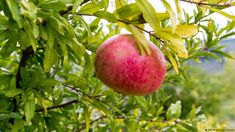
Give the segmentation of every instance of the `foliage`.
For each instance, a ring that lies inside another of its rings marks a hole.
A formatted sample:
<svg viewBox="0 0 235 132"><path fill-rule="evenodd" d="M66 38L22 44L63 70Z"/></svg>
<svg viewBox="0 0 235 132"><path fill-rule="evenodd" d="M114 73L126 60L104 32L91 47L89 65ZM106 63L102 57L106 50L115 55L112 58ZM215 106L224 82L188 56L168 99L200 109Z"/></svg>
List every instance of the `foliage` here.
<svg viewBox="0 0 235 132"><path fill-rule="evenodd" d="M203 104L199 103L200 97L195 99L194 95L184 97L177 97L175 89L180 90L182 95L195 91L201 94L211 93L211 89L206 90L202 88L202 84L208 82L207 78L198 84L196 79L186 76L189 72L196 73L186 69L184 64L190 60L198 61L202 58L214 58L221 62L221 57L235 58L223 51L224 46L219 44L220 41L234 35L235 17L223 11L223 9L234 6L234 2L227 0L220 1L216 0L210 0L202 2L182 0L175 0L176 10L165 0L161 1L166 8L166 12L157 12L147 0L138 0L131 2L124 0L115 0L115 5L113 13L108 10L111 4L110 0L0 0L0 107L0 131L55 131L109 131L152 131L156 130L171 131L200 131L199 126L207 120L205 114L213 114L214 110L210 109L211 103L207 101ZM112 36L120 33L123 27L139 39L141 54L150 54L146 41L150 40L162 50L168 62L168 73L161 90L145 97L139 96L122 95L113 91L102 84L96 76L94 69L94 57L96 49L103 41ZM229 18L228 24L223 27L217 26L215 21L207 17L216 12ZM189 14L180 7L180 1L195 4L196 8L193 15ZM224 98L212 98L214 107L218 107L216 103ZM184 82L183 76L187 83L184 89L179 82ZM146 25L150 26L152 31L144 30ZM104 20L109 24L104 24ZM204 40L199 36L204 36Z"/></svg>

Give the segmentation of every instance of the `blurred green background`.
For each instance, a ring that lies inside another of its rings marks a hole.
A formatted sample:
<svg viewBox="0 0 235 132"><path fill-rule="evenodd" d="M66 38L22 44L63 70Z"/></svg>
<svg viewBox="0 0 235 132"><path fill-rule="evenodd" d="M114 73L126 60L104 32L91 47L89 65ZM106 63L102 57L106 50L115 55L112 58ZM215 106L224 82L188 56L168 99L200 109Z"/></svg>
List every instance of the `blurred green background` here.
<svg viewBox="0 0 235 132"><path fill-rule="evenodd" d="M217 128L226 128L235 130L235 85L234 87L235 81L235 64L234 60L224 58L220 61L213 59L200 58L199 63L192 61L183 66L187 69L187 75L185 81L175 79L173 82L169 82L164 88L164 92L168 92L165 94L170 94L175 93L169 101L170 102L178 100L182 100L182 114L183 118L187 118L187 113L189 113L192 107L190 104L201 109L201 113L205 114L207 118L205 122L201 124L201 127L210 129ZM234 55L235 47L235 39L230 39L221 43L228 45L225 51L231 53L231 55ZM176 87L172 86L177 83Z"/></svg>

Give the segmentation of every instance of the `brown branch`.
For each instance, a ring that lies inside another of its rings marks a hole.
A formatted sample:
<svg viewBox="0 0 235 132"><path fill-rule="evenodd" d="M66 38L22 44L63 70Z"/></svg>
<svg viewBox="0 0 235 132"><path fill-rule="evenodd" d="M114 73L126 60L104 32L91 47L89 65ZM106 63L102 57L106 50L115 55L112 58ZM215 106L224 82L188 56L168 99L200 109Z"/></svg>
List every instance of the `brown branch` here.
<svg viewBox="0 0 235 132"><path fill-rule="evenodd" d="M194 4L196 4L200 6L208 6L221 7L231 7L232 5L230 3L226 4L222 4L220 5L219 3L215 4L206 3L202 2L198 2L190 0L180 0L180 1L189 3Z"/></svg>
<svg viewBox="0 0 235 132"><path fill-rule="evenodd" d="M33 49L31 45L30 47L29 47L22 51L22 56L19 63L18 69L16 75L16 87L18 88L22 88L20 85L21 80L22 82L21 71L22 66L23 68L26 67L27 62L29 57L33 54ZM17 112L18 103L16 98L12 98L13 108L12 112L13 110L13 112ZM14 124L14 118L10 118L9 121L11 124Z"/></svg>
<svg viewBox="0 0 235 132"><path fill-rule="evenodd" d="M26 67L27 62L29 57L33 54L33 49L31 45L30 47L29 47L22 51L22 55L18 68L16 76L16 86L17 88L21 88L20 83L21 80L22 82L21 71L22 66L23 68Z"/></svg>
<svg viewBox="0 0 235 132"><path fill-rule="evenodd" d="M79 100L77 99L69 101L68 102L57 105L53 106L47 108L47 110L55 109L64 107L65 106L73 104L79 102ZM44 111L44 108L40 108L40 109L34 111L36 112L40 112Z"/></svg>

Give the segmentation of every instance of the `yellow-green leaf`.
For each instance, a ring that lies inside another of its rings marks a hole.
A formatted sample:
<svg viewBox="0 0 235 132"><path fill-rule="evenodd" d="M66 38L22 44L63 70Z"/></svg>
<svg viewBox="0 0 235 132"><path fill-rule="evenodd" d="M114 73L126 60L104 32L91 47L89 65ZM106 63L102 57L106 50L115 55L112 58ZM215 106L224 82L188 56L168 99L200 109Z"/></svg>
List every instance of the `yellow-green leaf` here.
<svg viewBox="0 0 235 132"><path fill-rule="evenodd" d="M139 42L140 51L142 55L146 52L148 56L150 54L149 43L145 36L144 35L141 31L138 31L140 30L133 25L128 25L128 26L130 30ZM143 48L145 50L143 53Z"/></svg>
<svg viewBox="0 0 235 132"><path fill-rule="evenodd" d="M172 32L174 33L176 29L177 21L176 15L173 10L169 3L165 0L162 0L162 2L165 7L167 12L169 13L172 24Z"/></svg>
<svg viewBox="0 0 235 132"><path fill-rule="evenodd" d="M81 8L78 12L78 14L92 14L100 9L101 8L97 5L91 2L87 4L81 7Z"/></svg>
<svg viewBox="0 0 235 132"><path fill-rule="evenodd" d="M160 21L158 17L158 15L153 7L148 1L144 0L136 0L136 2L140 10L142 11L144 19L146 20L153 29L156 35L157 34L158 34L161 28L160 25Z"/></svg>
<svg viewBox="0 0 235 132"><path fill-rule="evenodd" d="M221 10L215 8L209 7L208 7L210 10L220 14L232 20L233 21L235 21L235 16L229 14Z"/></svg>
<svg viewBox="0 0 235 132"><path fill-rule="evenodd" d="M198 26L194 25L177 25L177 27L175 33L176 34L180 37L183 38L191 37L197 34L198 32ZM164 28L162 31L166 32L171 33L172 28Z"/></svg>
<svg viewBox="0 0 235 132"><path fill-rule="evenodd" d="M17 95L22 93L24 91L21 89L11 89L7 91L5 91L1 92L5 94L5 96L9 97L13 97Z"/></svg>
<svg viewBox="0 0 235 132"><path fill-rule="evenodd" d="M84 111L84 115L86 126L86 132L89 132L90 124L90 112L89 108L85 108Z"/></svg>
<svg viewBox="0 0 235 132"><path fill-rule="evenodd" d="M57 60L57 54L56 49L53 47L54 43L54 39L55 39L52 33L50 33L52 32L48 30L48 37L46 49L44 54L45 58L44 56L44 61L43 65L44 69L45 72L49 72L51 68Z"/></svg>
<svg viewBox="0 0 235 132"><path fill-rule="evenodd" d="M157 13L157 15L160 21L167 20L165 19L169 19L169 17L170 17L168 12L164 12L166 13Z"/></svg>
<svg viewBox="0 0 235 132"><path fill-rule="evenodd" d="M76 12L78 8L84 0L74 0L72 11L72 12Z"/></svg>
<svg viewBox="0 0 235 132"><path fill-rule="evenodd" d="M8 4L9 9L12 14L12 18L16 21L20 29L21 27L22 29L23 23L22 18L20 12L20 8L15 0L6 0L7 6Z"/></svg>
<svg viewBox="0 0 235 132"><path fill-rule="evenodd" d="M131 3L133 4L130 4L123 6L118 9L114 11L114 14L121 18L121 19L125 19L129 17L135 17L141 14L142 13L138 7L136 3Z"/></svg>
<svg viewBox="0 0 235 132"><path fill-rule="evenodd" d="M176 32L175 33L181 37L184 38L190 37L196 35L198 32L198 26L194 25L177 25Z"/></svg>
<svg viewBox="0 0 235 132"><path fill-rule="evenodd" d="M161 32L159 36L161 37L159 38L165 39L163 40L167 42L166 43L167 47L171 48L174 52L175 51L180 58L186 58L188 57L188 53L184 44L182 38L180 38L177 34L173 34L166 32Z"/></svg>
<svg viewBox="0 0 235 132"><path fill-rule="evenodd" d="M125 0L124 0L115 0L115 8L118 9L128 4L127 3Z"/></svg>
<svg viewBox="0 0 235 132"><path fill-rule="evenodd" d="M117 21L116 17L112 14L106 11L98 11L94 13L94 15L100 18L102 18L110 22L117 22Z"/></svg>
<svg viewBox="0 0 235 132"><path fill-rule="evenodd" d="M177 74L179 73L179 68L177 62L169 51L167 51L166 54L172 65Z"/></svg>
<svg viewBox="0 0 235 132"><path fill-rule="evenodd" d="M182 20L182 10L180 6L179 0L175 0L175 3L178 16L179 20Z"/></svg>

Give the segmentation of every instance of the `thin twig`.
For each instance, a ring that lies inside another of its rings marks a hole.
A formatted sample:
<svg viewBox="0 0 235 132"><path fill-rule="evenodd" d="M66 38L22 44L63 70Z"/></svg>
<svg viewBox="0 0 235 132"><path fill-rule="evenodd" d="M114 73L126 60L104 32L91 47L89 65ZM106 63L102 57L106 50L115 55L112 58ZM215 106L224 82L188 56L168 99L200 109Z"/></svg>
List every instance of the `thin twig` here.
<svg viewBox="0 0 235 132"><path fill-rule="evenodd" d="M47 110L55 109L64 107L65 106L73 104L79 102L79 100L77 99L69 101L68 102L57 105L53 106L47 108ZM39 112L44 111L44 108L41 108L37 110L34 112Z"/></svg>
<svg viewBox="0 0 235 132"><path fill-rule="evenodd" d="M180 0L180 1L189 3L196 4L200 6L208 6L221 7L231 7L232 5L230 3L226 4L222 4L220 5L219 3L215 4L206 3L202 2L198 2L189 0Z"/></svg>

